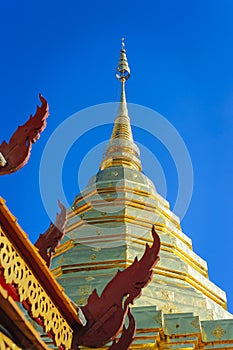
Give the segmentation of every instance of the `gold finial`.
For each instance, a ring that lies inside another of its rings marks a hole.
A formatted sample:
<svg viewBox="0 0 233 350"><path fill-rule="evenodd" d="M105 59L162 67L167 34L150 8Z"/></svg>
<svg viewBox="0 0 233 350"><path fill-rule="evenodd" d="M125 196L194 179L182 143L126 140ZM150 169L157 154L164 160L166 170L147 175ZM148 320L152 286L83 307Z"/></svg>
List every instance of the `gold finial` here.
<svg viewBox="0 0 233 350"><path fill-rule="evenodd" d="M125 38L123 36L121 40L122 40L122 49L124 49L125 43L124 42Z"/></svg>
<svg viewBox="0 0 233 350"><path fill-rule="evenodd" d="M127 59L126 54L124 36L122 39L122 48L121 48L119 61L116 73L116 76L119 81L124 82L128 79L130 78L130 70Z"/></svg>
<svg viewBox="0 0 233 350"><path fill-rule="evenodd" d="M116 74L117 79L121 82L121 97L117 116L115 120L113 129L111 137L105 152L104 152L102 161L100 167L100 171L109 167L119 166L128 167L141 171L140 151L135 143L134 144L133 138L127 106L125 90L125 84L126 80L130 77L130 69L127 61L124 38L122 38L122 47L120 53L120 57L117 69Z"/></svg>

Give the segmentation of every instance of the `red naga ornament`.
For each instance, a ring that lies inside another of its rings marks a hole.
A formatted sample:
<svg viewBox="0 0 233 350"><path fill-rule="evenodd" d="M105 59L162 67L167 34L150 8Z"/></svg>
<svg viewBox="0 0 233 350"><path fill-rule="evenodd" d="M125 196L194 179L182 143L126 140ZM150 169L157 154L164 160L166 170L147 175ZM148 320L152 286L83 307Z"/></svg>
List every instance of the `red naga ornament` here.
<svg viewBox="0 0 233 350"><path fill-rule="evenodd" d="M59 245L61 240L64 236L64 231L66 223L67 216L67 212L65 207L58 199L58 204L61 210L60 214L56 213L56 220L54 224L50 222L50 225L48 229L42 234L41 233L39 237L35 244L35 246L38 250L41 256L45 261L47 266L50 267L52 260L53 255L56 249Z"/></svg>
<svg viewBox="0 0 233 350"><path fill-rule="evenodd" d="M31 115L27 122L23 125L18 127L14 134L11 137L9 143L4 140L0 146L0 175L4 175L9 174L21 169L28 162L30 155L32 144L36 142L39 138L41 132L45 129L46 125L46 120L49 115L48 108L48 104L45 98L40 94L39 97L42 104L39 108L38 106L34 116Z"/></svg>
<svg viewBox="0 0 233 350"><path fill-rule="evenodd" d="M160 239L153 226L152 230L153 244L150 248L147 243L144 254L139 261L136 257L132 265L122 271L118 271L116 275L107 285L99 298L96 288L92 293L88 299L87 304L81 308L87 321L87 325L83 327L78 326L74 333L72 349L78 349L78 345L95 348L100 347L112 340L123 330L122 337L118 343L114 342L110 348L112 350L127 350L133 340L135 327L133 317L130 312L129 304L133 304L134 300L141 296L142 290L151 280L153 276L153 268L159 260ZM129 326L127 331L123 326L127 313L129 318Z"/></svg>
<svg viewBox="0 0 233 350"><path fill-rule="evenodd" d="M110 350L128 350L135 336L136 330L136 325L135 320L130 311L130 309L129 307L128 313L129 325L127 329L126 329L124 325L123 328L121 336L119 341L117 343L115 338L113 341L113 343L109 349Z"/></svg>

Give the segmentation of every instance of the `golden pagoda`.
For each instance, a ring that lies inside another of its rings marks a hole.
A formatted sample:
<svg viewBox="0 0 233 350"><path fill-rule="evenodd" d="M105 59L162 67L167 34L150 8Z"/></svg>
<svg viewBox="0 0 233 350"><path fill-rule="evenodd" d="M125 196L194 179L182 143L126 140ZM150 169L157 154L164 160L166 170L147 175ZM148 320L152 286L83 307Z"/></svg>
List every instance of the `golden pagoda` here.
<svg viewBox="0 0 233 350"><path fill-rule="evenodd" d="M190 333L197 337L209 332L202 330L202 325L212 325L211 341L222 339L226 336L233 338L233 315L227 311L225 292L209 280L208 275L207 263L192 250L192 240L182 232L179 219L169 208L169 203L157 193L155 186L149 178L143 174L140 158L140 151L134 142L128 113L125 90L125 84L130 76L130 70L123 41L116 75L121 84L121 98L111 137L102 157L99 172L90 179L87 186L80 194L76 196L68 216L68 220L64 242L57 251L52 267L53 274L64 288L69 297L79 305L84 305L93 289L97 288L99 295L108 281L114 276L118 269L125 268L131 264L135 256L143 256L145 243L151 243L150 227L154 224L161 240L160 263L154 268L154 279L143 291L142 297L138 299L134 306L133 311L137 316L138 323L145 326L140 330L144 335L148 332L148 343L153 337L155 343L155 336L151 334L150 327L156 328L157 323L169 325L167 329L176 323L175 334L182 335L184 324L191 324ZM222 337L214 329L220 329L225 322L231 326L231 335L225 330Z"/></svg>

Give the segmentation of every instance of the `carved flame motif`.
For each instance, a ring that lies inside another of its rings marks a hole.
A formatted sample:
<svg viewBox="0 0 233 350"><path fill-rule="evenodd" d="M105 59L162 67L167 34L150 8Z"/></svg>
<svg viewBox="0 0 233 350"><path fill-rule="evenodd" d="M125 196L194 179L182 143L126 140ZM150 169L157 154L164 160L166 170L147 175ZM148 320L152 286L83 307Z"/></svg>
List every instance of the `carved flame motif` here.
<svg viewBox="0 0 233 350"><path fill-rule="evenodd" d="M128 350L135 336L136 329L136 325L135 320L130 311L130 307L128 310L128 314L129 324L127 330L124 325L123 328L121 336L119 341L117 343L115 338L113 341L113 343L109 349L110 350Z"/></svg>
<svg viewBox="0 0 233 350"><path fill-rule="evenodd" d="M35 244L35 246L38 250L40 254L45 261L48 267L50 267L52 259L53 254L58 246L59 246L61 240L64 236L64 230L66 223L67 216L67 212L65 207L58 199L58 204L61 210L60 214L56 213L56 219L55 224L51 223L50 224L49 228L42 234L41 233L39 237Z"/></svg>
<svg viewBox="0 0 233 350"><path fill-rule="evenodd" d="M125 318L129 310L129 304L133 304L134 300L140 296L144 287L151 281L153 274L153 268L159 260L160 239L153 226L152 230L153 244L150 248L147 243L144 254L140 260L136 258L131 266L122 271L118 271L116 275L107 285L99 298L96 289L91 294L86 305L82 309L85 316L88 321L86 326L82 328L78 326L74 333L73 344L73 348L77 349L79 345L90 347L100 347L110 341L115 339L118 334L122 330ZM124 330L122 335L127 339L125 343L132 342L133 337L132 333L128 339L127 332L131 330L129 326L128 331ZM124 350L129 348L124 346L118 343L113 344L111 349L119 349ZM132 315L128 314L132 324Z"/></svg>
<svg viewBox="0 0 233 350"><path fill-rule="evenodd" d="M18 128L15 132L10 139L9 144L4 140L0 146L0 154L2 159L0 169L0 175L9 174L21 169L28 162L30 155L32 144L36 142L39 138L41 132L45 129L46 125L46 120L49 114L48 109L48 104L45 98L39 95L40 100L42 104L39 108L38 106L34 116L31 115L27 122L23 125L18 127Z"/></svg>

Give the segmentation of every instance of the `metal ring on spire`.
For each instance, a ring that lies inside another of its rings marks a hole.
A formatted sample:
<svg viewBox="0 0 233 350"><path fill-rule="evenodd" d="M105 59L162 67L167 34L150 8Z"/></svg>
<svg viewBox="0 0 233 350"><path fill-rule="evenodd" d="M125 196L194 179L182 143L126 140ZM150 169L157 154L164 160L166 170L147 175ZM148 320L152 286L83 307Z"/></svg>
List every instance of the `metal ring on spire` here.
<svg viewBox="0 0 233 350"><path fill-rule="evenodd" d="M120 52L120 56L118 66L116 72L116 77L119 81L123 82L130 78L130 70L127 59L126 55L126 51L124 47L125 47L124 38L122 38L122 48Z"/></svg>

